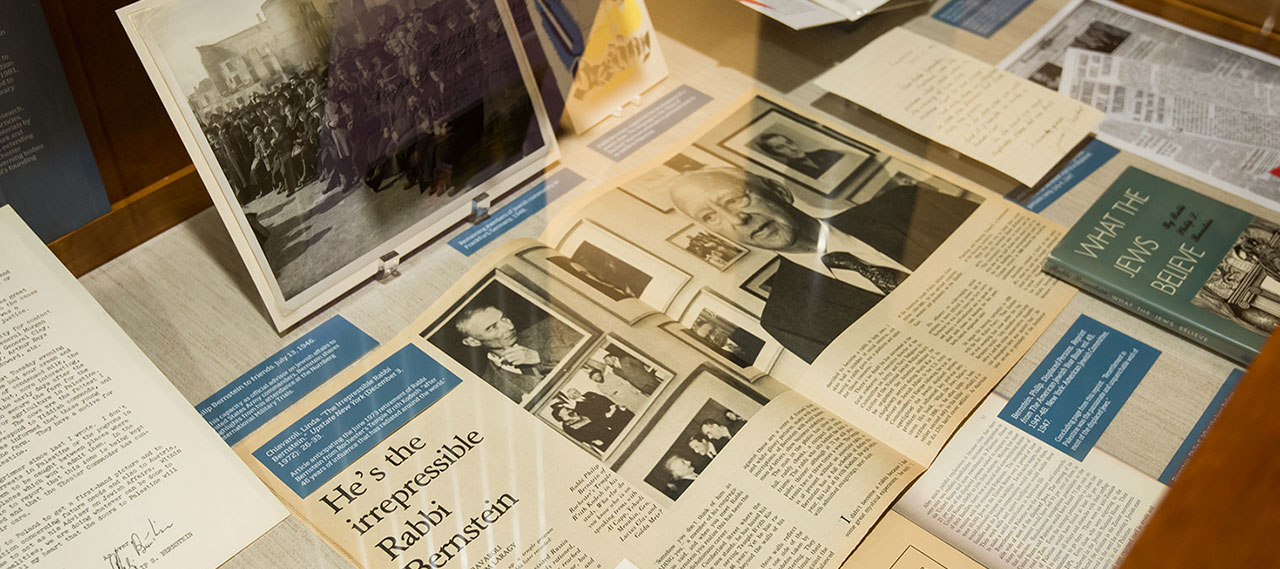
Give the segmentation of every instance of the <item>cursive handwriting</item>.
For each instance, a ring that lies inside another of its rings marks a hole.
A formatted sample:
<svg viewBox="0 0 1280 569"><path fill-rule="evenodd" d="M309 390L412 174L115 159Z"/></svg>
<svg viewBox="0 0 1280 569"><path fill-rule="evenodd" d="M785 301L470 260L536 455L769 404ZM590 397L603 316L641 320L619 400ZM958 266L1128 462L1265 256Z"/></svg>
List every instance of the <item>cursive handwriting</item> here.
<svg viewBox="0 0 1280 569"><path fill-rule="evenodd" d="M132 532L129 538L103 556L103 560L107 562L109 569L145 569L149 563L135 564L132 555L141 556L150 551L157 541L158 537L172 528L174 524L161 522L148 518L148 526L145 530Z"/></svg>

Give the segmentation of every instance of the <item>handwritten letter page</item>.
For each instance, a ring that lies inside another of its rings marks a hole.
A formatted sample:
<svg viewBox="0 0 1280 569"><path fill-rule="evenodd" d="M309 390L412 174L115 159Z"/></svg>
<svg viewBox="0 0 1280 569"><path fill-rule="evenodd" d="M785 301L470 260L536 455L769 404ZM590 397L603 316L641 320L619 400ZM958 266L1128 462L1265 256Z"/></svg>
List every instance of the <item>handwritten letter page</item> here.
<svg viewBox="0 0 1280 569"><path fill-rule="evenodd" d="M95 567L114 569L198 569L218 566L284 518L287 512L211 429L179 393L9 207L0 207L0 326L0 494L0 569Z"/></svg>
<svg viewBox="0 0 1280 569"><path fill-rule="evenodd" d="M815 81L820 87L992 167L1032 187L1100 122L1104 114L1068 97L1018 77L904 29L896 28L880 37Z"/></svg>

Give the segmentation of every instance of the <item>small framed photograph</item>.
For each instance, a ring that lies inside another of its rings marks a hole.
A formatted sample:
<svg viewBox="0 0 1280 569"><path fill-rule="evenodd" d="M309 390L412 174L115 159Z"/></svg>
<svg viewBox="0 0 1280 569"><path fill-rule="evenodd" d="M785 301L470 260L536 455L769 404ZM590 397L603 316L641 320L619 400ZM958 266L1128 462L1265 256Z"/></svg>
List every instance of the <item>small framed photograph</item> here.
<svg viewBox="0 0 1280 569"><path fill-rule="evenodd" d="M569 258L603 286L614 290L613 295L623 295L635 297L661 311L665 311L678 293L691 280L691 275L651 253L613 233L591 222L583 220L573 227L557 248L567 254Z"/></svg>
<svg viewBox="0 0 1280 569"><path fill-rule="evenodd" d="M772 280L780 265L781 261L780 257L775 256L739 286L741 289L762 300L767 301L772 290L773 284Z"/></svg>
<svg viewBox="0 0 1280 569"><path fill-rule="evenodd" d="M644 480L640 488L660 502L675 501L689 488L754 414L768 403L768 399L735 380L714 366L707 363L695 370L663 404L622 459L617 469L625 478Z"/></svg>
<svg viewBox="0 0 1280 569"><path fill-rule="evenodd" d="M611 453L649 407L656 395L662 391L674 377L673 372L611 335L606 335L588 357L557 383L548 397L539 404L533 413L550 426L598 458L604 458Z"/></svg>
<svg viewBox="0 0 1280 569"><path fill-rule="evenodd" d="M514 402L531 409L539 396L597 333L579 319L558 311L548 302L504 274L495 272L444 317L420 335Z"/></svg>
<svg viewBox="0 0 1280 569"><path fill-rule="evenodd" d="M667 241L721 271L725 270L748 253L748 249L737 244L696 224L691 224L668 238Z"/></svg>
<svg viewBox="0 0 1280 569"><path fill-rule="evenodd" d="M873 162L872 153L849 142L791 117L776 109L770 109L719 143L721 147L773 172L830 197L864 165Z"/></svg>
<svg viewBox="0 0 1280 569"><path fill-rule="evenodd" d="M737 305L707 289L701 289L685 310L679 321L681 327L677 335L698 347L741 368L753 367L758 370L768 372L782 351L782 345L772 338L754 317Z"/></svg>

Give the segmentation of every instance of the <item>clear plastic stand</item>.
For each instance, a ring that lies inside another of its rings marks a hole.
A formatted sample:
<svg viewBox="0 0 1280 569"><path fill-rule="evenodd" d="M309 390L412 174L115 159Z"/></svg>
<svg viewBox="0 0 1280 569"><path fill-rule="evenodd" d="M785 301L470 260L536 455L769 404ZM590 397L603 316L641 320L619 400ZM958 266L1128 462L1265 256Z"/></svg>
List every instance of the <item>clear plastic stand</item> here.
<svg viewBox="0 0 1280 569"><path fill-rule="evenodd" d="M488 193L482 193L474 198L471 204L471 212L466 219L471 223L475 224L487 219L490 215L492 200Z"/></svg>
<svg viewBox="0 0 1280 569"><path fill-rule="evenodd" d="M379 257L379 266L378 271L375 277L379 282L388 282L401 274L398 269L400 262L400 254L395 251L392 251Z"/></svg>
<svg viewBox="0 0 1280 569"><path fill-rule="evenodd" d="M619 118L623 116L625 108L629 106L640 106L642 98L638 94L633 96L627 101L613 110L611 116Z"/></svg>

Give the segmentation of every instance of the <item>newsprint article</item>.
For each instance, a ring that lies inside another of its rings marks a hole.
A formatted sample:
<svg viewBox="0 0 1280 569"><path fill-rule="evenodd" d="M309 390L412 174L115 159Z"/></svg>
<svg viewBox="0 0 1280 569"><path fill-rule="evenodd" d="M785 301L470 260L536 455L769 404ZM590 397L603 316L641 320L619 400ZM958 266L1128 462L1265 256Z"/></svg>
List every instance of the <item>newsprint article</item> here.
<svg viewBox="0 0 1280 569"><path fill-rule="evenodd" d="M582 197L554 219L542 239L510 242L484 260L405 330L236 445L236 450L292 511L358 566L370 569L478 568L533 569L736 567L838 568L897 496L933 462L944 443L1062 309L1073 291L1038 270L1063 230L991 194L952 183L923 166L824 125L792 107L752 93L649 165Z"/></svg>

